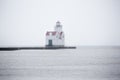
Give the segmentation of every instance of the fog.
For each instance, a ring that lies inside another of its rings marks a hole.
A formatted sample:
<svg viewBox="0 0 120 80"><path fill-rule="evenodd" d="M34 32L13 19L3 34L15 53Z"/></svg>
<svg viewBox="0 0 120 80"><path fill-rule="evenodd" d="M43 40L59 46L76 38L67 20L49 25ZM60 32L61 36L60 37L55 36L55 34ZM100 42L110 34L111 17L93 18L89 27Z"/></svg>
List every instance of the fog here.
<svg viewBox="0 0 120 80"><path fill-rule="evenodd" d="M54 27L57 20L58 21L59 20L63 26L63 30L65 33L65 44L67 45L94 46L119 46L120 44L120 0L0 0L0 46L44 46L45 44L45 35L46 31L53 30Z"/></svg>

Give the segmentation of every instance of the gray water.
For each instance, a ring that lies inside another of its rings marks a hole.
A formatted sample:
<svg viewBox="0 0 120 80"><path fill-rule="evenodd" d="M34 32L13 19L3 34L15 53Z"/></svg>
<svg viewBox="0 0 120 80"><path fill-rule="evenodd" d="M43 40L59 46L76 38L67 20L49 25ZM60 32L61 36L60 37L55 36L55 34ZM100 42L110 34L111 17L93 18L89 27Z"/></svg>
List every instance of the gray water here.
<svg viewBox="0 0 120 80"><path fill-rule="evenodd" d="M10 51L0 51L0 80L120 80L120 47L79 47L76 49L69 49L51 50L28 50Z"/></svg>

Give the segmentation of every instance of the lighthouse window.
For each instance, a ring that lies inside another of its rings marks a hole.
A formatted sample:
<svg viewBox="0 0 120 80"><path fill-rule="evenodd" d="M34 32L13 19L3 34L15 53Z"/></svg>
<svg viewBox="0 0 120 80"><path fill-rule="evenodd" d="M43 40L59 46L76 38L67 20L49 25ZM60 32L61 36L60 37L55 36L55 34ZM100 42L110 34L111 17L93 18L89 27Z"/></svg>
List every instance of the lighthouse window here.
<svg viewBox="0 0 120 80"><path fill-rule="evenodd" d="M58 35L56 35L56 38L58 38Z"/></svg>

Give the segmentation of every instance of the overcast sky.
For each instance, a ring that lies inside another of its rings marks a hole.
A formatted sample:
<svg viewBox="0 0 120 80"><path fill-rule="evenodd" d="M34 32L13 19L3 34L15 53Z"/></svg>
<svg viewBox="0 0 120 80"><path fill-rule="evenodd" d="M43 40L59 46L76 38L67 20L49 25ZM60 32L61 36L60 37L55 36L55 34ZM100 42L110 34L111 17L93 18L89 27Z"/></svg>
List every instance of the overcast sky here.
<svg viewBox="0 0 120 80"><path fill-rule="evenodd" d="M0 46L44 46L45 44L45 35L46 31L49 31L54 30L55 23L59 20L61 22L63 26L63 30L65 33L65 41L66 45L94 45L104 45L108 46L119 45L120 47L120 0L0 0Z"/></svg>

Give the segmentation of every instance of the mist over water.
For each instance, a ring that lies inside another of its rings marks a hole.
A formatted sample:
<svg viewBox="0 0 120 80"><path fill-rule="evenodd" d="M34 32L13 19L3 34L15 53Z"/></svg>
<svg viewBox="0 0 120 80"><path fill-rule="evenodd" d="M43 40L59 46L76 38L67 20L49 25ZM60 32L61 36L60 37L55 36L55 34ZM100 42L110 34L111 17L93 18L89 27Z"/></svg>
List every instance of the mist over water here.
<svg viewBox="0 0 120 80"><path fill-rule="evenodd" d="M85 46L90 45L96 45L100 46L104 45L111 46L119 46L120 44L120 16L120 0L0 0L0 47L6 46L4 47L8 47L14 46L12 47L27 46L44 46L45 44L45 35L46 31L53 31L56 21L60 21L63 26L63 30L65 34L65 44L68 45L81 45Z"/></svg>
<svg viewBox="0 0 120 80"><path fill-rule="evenodd" d="M119 80L120 78L120 47L77 47L77 49L68 49L50 50L27 50L9 51L1 51L0 54L0 80L42 80Z"/></svg>

